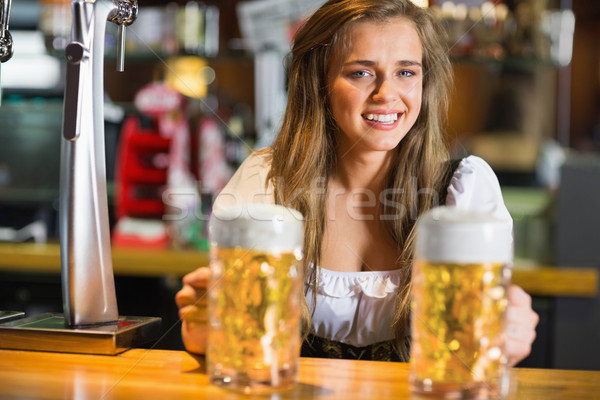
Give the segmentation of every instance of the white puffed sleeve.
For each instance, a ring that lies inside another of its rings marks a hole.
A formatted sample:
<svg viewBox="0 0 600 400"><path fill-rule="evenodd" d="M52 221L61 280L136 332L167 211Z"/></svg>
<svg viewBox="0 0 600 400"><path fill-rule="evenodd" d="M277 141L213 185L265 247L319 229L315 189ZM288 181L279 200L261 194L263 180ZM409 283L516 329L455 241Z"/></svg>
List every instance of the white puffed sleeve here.
<svg viewBox="0 0 600 400"><path fill-rule="evenodd" d="M214 201L213 206L213 210L218 210L234 206L238 206L249 203L265 203L270 204L274 203L273 186L267 180L267 176L270 169L270 154L263 152L254 152L248 157L244 161Z"/></svg>
<svg viewBox="0 0 600 400"><path fill-rule="evenodd" d="M512 219L504 203L500 186L497 178L491 167L482 159L476 156L468 156L462 160L454 173L449 185L446 200L446 205L452 206L453 205L463 209L475 209L491 213L498 218L510 220L512 225Z"/></svg>

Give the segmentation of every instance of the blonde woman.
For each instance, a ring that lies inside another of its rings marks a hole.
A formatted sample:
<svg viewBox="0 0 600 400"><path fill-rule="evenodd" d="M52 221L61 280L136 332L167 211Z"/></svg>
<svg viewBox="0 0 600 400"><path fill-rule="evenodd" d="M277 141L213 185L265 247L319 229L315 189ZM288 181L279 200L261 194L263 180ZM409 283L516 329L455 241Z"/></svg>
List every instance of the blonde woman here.
<svg viewBox="0 0 600 400"><path fill-rule="evenodd" d="M449 161L443 131L452 74L441 30L428 11L413 5L409 0L330 0L317 11L298 32L294 40L289 67L288 103L280 132L272 147L255 152L243 164L216 200L215 209L246 202L276 203L295 208L305 216L305 291L303 356L311 356L408 361L410 345L409 303L414 227L417 217L430 208L444 203L458 207L484 209L510 221L497 179L490 167L480 158L470 156L453 165ZM184 285L176 298L183 324L182 335L186 348L192 353L204 353L206 345L206 312L201 301L209 275L208 268L200 268L184 278ZM513 285L509 290L507 342L509 363L513 365L529 354L539 317L531 308L531 298L521 289Z"/></svg>

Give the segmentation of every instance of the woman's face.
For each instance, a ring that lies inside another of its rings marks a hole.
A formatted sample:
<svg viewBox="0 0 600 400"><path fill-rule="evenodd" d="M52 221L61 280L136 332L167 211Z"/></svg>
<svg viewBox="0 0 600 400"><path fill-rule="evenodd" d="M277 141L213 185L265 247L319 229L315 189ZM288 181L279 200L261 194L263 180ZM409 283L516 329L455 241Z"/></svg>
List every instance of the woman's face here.
<svg viewBox="0 0 600 400"><path fill-rule="evenodd" d="M423 70L422 65L422 46L416 30L409 20L399 17L385 23L359 22L351 29L349 40L350 45L349 52L343 58L339 55L334 59L328 75L329 95L333 115L341 131L338 136L338 142L340 149L344 154L350 151L389 151L397 146L416 121L421 107Z"/></svg>

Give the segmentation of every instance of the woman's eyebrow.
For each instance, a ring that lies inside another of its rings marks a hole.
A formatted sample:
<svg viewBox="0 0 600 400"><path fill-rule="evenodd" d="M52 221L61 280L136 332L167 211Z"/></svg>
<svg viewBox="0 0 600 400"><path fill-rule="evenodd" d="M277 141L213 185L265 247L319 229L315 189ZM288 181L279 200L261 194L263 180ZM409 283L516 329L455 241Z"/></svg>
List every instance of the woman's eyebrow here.
<svg viewBox="0 0 600 400"><path fill-rule="evenodd" d="M375 66L377 63L373 61L369 60L352 60L345 63L344 62L344 66L360 65L363 66ZM422 68L422 64L420 62L409 60L400 60L395 63L395 64L402 67L415 66Z"/></svg>

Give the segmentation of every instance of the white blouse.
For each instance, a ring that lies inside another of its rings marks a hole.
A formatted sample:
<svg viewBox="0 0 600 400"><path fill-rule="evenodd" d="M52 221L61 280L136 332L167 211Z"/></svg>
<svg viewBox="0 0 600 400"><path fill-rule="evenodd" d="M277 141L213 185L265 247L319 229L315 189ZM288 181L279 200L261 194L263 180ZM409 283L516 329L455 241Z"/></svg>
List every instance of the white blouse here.
<svg viewBox="0 0 600 400"><path fill-rule="evenodd" d="M307 302L314 311L312 325L316 336L360 347L379 342L393 339L392 323L397 299L394 293L402 279L402 270L346 272L334 271L317 267L319 275L315 307L312 289L307 285ZM451 179L446 198L446 205L469 209L476 209L489 212L500 218L512 221L511 217L504 204L499 183L495 174L489 165L479 157L468 156L461 161ZM217 198L214 205L216 209L247 202L273 202L273 187L265 181L269 168L267 154L250 156L241 166Z"/></svg>

